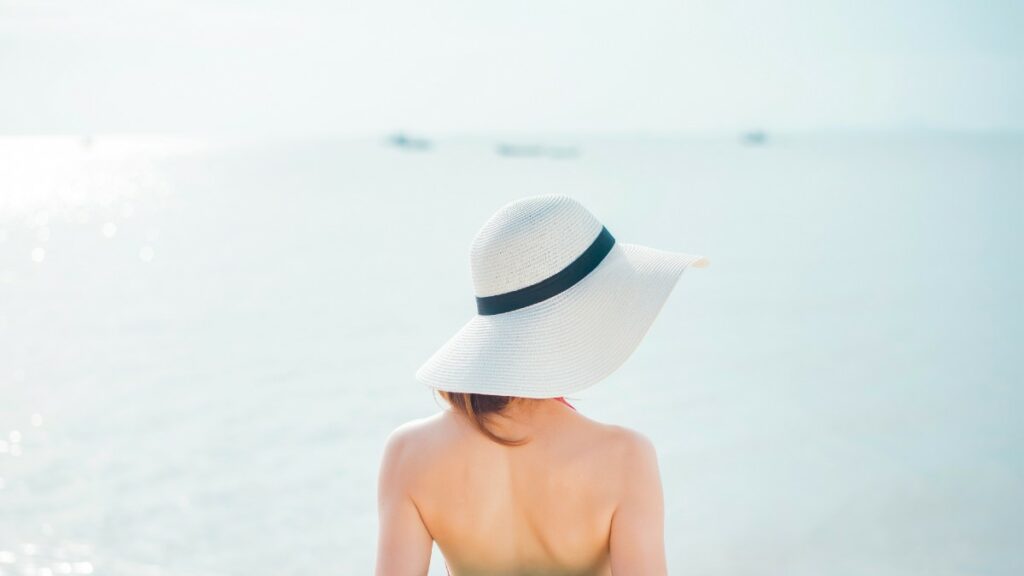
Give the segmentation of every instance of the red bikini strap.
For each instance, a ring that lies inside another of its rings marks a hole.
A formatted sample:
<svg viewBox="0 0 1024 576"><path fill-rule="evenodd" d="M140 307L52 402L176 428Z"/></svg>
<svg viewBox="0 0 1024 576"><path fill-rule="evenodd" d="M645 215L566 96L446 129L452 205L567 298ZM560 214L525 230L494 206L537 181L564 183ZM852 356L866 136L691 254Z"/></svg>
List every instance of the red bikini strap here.
<svg viewBox="0 0 1024 576"><path fill-rule="evenodd" d="M556 397L554 399L560 402L573 409L574 410L576 410L574 406L573 406L567 401L566 401L564 397Z"/></svg>

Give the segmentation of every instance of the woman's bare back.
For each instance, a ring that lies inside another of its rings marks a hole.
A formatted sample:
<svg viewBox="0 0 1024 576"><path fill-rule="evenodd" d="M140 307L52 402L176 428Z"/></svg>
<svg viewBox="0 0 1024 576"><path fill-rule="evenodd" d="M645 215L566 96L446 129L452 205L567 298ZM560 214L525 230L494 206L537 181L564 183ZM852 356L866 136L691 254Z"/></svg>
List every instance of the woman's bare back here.
<svg viewBox="0 0 1024 576"><path fill-rule="evenodd" d="M412 502L426 532L444 554L453 576L518 575L605 575L614 573L664 573L660 483L653 449L645 437L624 428L595 422L554 401L526 401L505 410L509 415L493 418L490 428L500 436L514 439L526 437L530 440L521 446L504 446L484 436L465 415L450 410L400 427L389 442L389 451L400 452L392 472L403 476L401 492Z"/></svg>

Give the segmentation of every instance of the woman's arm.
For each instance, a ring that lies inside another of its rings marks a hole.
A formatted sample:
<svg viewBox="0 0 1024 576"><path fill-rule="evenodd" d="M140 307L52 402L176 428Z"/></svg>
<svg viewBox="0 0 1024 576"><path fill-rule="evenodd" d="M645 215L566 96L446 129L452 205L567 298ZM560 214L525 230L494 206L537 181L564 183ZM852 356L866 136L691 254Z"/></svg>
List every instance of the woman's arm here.
<svg viewBox="0 0 1024 576"><path fill-rule="evenodd" d="M423 522L418 510L409 493L409 484L416 477L409 468L410 461L415 454L409 450L407 435L401 427L388 438L381 464L378 483L378 503L379 531L375 576L427 576L433 541Z"/></svg>
<svg viewBox="0 0 1024 576"><path fill-rule="evenodd" d="M665 576L667 572L664 544L664 514L663 495L656 452L650 440L638 433L623 429L627 438L623 453L622 468L624 475L620 500L612 520L610 542L610 555L612 574L617 575L642 574L646 576Z"/></svg>

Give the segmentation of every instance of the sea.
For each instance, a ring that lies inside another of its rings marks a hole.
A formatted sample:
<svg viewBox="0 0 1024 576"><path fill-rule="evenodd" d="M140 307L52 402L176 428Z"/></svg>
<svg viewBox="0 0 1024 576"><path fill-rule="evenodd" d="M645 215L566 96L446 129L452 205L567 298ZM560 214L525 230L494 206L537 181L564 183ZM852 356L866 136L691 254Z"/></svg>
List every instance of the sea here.
<svg viewBox="0 0 1024 576"><path fill-rule="evenodd" d="M376 539L376 480L384 440L397 425L441 410L440 400L414 379L415 370L475 313L468 250L476 230L503 204L526 196L562 192L582 201L621 241L707 256L710 267L687 269L641 346L613 375L569 399L588 417L639 429L656 445L665 493L666 550L671 574L754 576L1017 576L1024 569L1024 134L920 132L779 133L744 139L733 135L446 136L437 138L117 135L0 137L0 575L208 576L373 574ZM436 548L430 574L445 573Z"/></svg>

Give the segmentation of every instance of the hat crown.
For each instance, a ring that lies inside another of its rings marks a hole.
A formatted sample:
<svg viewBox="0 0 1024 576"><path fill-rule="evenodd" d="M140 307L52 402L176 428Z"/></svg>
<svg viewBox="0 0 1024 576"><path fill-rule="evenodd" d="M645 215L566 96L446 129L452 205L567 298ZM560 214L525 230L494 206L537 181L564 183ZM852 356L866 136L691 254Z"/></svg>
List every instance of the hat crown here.
<svg viewBox="0 0 1024 576"><path fill-rule="evenodd" d="M478 231L471 246L471 270L476 297L484 297L511 292L537 283L559 272L575 260L590 246L602 229L602 224L581 204L568 196L555 194L528 197L507 204L498 210Z"/></svg>

